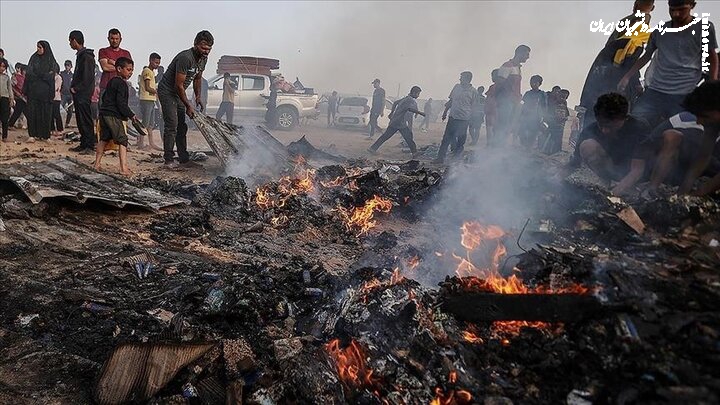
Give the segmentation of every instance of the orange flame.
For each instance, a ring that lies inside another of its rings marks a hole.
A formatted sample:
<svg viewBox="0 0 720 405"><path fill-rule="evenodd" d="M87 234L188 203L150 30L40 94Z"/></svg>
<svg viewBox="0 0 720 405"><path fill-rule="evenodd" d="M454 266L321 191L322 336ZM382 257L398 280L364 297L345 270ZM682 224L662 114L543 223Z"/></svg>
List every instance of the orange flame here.
<svg viewBox="0 0 720 405"><path fill-rule="evenodd" d="M373 377L373 370L367 366L366 355L362 347L353 339L346 348L340 348L340 339L334 339L327 344L325 348L336 363L338 375L341 381L348 387L359 388L365 387L370 388L377 386L379 382L377 377Z"/></svg>
<svg viewBox="0 0 720 405"><path fill-rule="evenodd" d="M278 181L274 193L270 184L257 188L255 201L259 208L263 210L268 210L272 208L280 208L284 207L289 199L293 196L310 193L314 190L315 170L311 169L305 169L304 172L296 165L296 177L284 176ZM304 160L301 156L297 159L304 164Z"/></svg>
<svg viewBox="0 0 720 405"><path fill-rule="evenodd" d="M419 265L421 261L421 260L418 256L414 256L409 259L408 260L408 266L407 266L409 270L415 270Z"/></svg>
<svg viewBox="0 0 720 405"><path fill-rule="evenodd" d="M371 200L367 201L363 207L356 207L349 210L342 207L337 207L348 231L357 229L356 235L360 236L367 233L370 229L374 228L378 223L373 219L376 212L380 212L389 213L392 208L392 201L375 195Z"/></svg>
<svg viewBox="0 0 720 405"><path fill-rule="evenodd" d="M502 276L499 271L501 262L508 252L499 239L506 235L505 231L496 225L485 226L475 222L465 222L461 228L461 243L467 250L466 258L452 254L458 263L456 273L461 279L463 286L467 289L502 294L551 294L574 293L584 294L590 292L589 288L576 284L567 287L555 288L544 287L528 288L518 276L513 274L508 277ZM493 323L492 330L496 336L516 336L523 327L550 329L554 325L542 322L512 321L498 321ZM487 267L479 268L472 262L471 253L482 247L487 252L490 258L490 262ZM474 343L475 334L467 331L463 334L464 339ZM491 254L489 250L489 241L499 240Z"/></svg>
<svg viewBox="0 0 720 405"><path fill-rule="evenodd" d="M482 338L478 336L474 333L466 330L467 331L463 331L463 339L468 342L475 344L483 344L484 342Z"/></svg>
<svg viewBox="0 0 720 405"><path fill-rule="evenodd" d="M271 219L271 225L275 227L283 226L287 224L289 220L287 216L282 214L278 216Z"/></svg>
<svg viewBox="0 0 720 405"><path fill-rule="evenodd" d="M446 394L442 388L436 387L434 391L435 393L435 398L431 400L430 405L463 405L472 403L472 396L470 392L460 389L452 389ZM453 370L450 373L448 379L449 383L453 385L457 383L457 372Z"/></svg>
<svg viewBox="0 0 720 405"><path fill-rule="evenodd" d="M474 221L466 222L461 226L462 233L461 242L462 246L471 251L476 249L485 241L499 239L507 234L499 227L495 225L486 226Z"/></svg>
<svg viewBox="0 0 720 405"><path fill-rule="evenodd" d="M320 182L321 185L326 188L330 188L342 186L345 179L345 177L341 176L338 177L331 181L324 182Z"/></svg>

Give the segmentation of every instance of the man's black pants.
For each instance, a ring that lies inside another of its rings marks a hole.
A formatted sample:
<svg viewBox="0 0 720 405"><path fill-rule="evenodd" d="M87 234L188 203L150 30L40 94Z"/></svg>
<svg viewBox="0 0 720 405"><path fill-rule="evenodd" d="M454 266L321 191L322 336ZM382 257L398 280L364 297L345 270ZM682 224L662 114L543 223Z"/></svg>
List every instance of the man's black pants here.
<svg viewBox="0 0 720 405"><path fill-rule="evenodd" d="M381 130L377 122L378 118L381 114L378 112L372 112L370 113L369 122L369 135L370 137L374 136L375 130Z"/></svg>
<svg viewBox="0 0 720 405"><path fill-rule="evenodd" d="M79 98L77 96L73 97L77 126L81 136L80 147L86 149L94 149L97 141L96 134L95 136L94 122L91 111L91 102L90 98Z"/></svg>
<svg viewBox="0 0 720 405"><path fill-rule="evenodd" d="M5 97L0 97L0 122L2 126L2 139L6 139L8 137L8 133L10 114L10 102L9 98Z"/></svg>
<svg viewBox="0 0 720 405"><path fill-rule="evenodd" d="M164 123L163 143L164 153L164 159L166 163L172 162L174 158L174 149L176 145L179 163L184 163L189 161L189 154L187 150L187 136L188 126L185 119L186 109L184 105L178 96L172 94L160 93L159 95Z"/></svg>
<svg viewBox="0 0 720 405"><path fill-rule="evenodd" d="M12 116L10 117L9 126L10 127L14 127L16 123L16 122L24 112L27 104L25 100L16 97L15 102L16 102L14 107Z"/></svg>
<svg viewBox="0 0 720 405"><path fill-rule="evenodd" d="M52 129L56 131L61 132L64 130L63 123L60 110L61 102L60 100L54 101L52 108Z"/></svg>
<svg viewBox="0 0 720 405"><path fill-rule="evenodd" d="M415 154L417 151L416 145L413 139L413 135L412 130L408 127L398 128L388 127L386 131L376 140L370 148L374 151L377 151L380 146L385 142L391 138L395 133L399 131L401 135L410 149L411 153Z"/></svg>
<svg viewBox="0 0 720 405"><path fill-rule="evenodd" d="M438 153L437 159L441 161L445 158L448 148L450 148L454 156L460 156L464 149L465 141L466 143L469 120L458 120L451 117L448 120Z"/></svg>

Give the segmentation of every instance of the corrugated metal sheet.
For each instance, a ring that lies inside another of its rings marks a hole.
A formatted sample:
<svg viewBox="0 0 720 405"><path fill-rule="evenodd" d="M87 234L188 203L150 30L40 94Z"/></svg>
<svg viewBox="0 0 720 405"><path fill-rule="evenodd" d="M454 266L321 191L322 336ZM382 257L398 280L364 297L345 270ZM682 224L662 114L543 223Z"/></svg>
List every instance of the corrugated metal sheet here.
<svg viewBox="0 0 720 405"><path fill-rule="evenodd" d="M32 162L9 165L0 165L0 181L8 181L14 183L35 204L47 198L66 198L80 203L84 203L89 200L96 200L120 208L130 205L144 208L156 211L165 207L181 204L189 204L188 200L166 194L154 189L137 187L127 180L113 175L98 172L88 166L69 158L41 162Z"/></svg>
<svg viewBox="0 0 720 405"><path fill-rule="evenodd" d="M103 366L95 391L95 399L99 404L106 405L145 401L149 399L167 385L177 374L181 370L208 352L215 344L134 343L122 345L116 348Z"/></svg>

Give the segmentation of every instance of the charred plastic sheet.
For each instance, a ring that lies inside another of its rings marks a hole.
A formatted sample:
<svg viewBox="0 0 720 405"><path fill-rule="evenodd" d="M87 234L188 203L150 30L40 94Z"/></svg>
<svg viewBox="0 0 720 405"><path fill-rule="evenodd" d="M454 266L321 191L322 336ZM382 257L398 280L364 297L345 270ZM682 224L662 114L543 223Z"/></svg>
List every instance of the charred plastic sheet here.
<svg viewBox="0 0 720 405"><path fill-rule="evenodd" d="M180 204L188 204L189 200L165 194L151 188L141 188L124 179L98 172L87 166L70 158L43 162L21 163L17 164L0 166L0 183L9 182L15 185L36 205L44 199L60 197L70 199L76 202L83 203L89 200L96 200L116 207L135 206L155 211L167 207Z"/></svg>
<svg viewBox="0 0 720 405"><path fill-rule="evenodd" d="M290 167L288 152L283 144L275 138L262 126L245 127L224 123L197 112L193 120L224 167L233 159L242 157L247 152L271 155L266 159L268 168L278 168L278 162L281 162L279 169L286 169Z"/></svg>

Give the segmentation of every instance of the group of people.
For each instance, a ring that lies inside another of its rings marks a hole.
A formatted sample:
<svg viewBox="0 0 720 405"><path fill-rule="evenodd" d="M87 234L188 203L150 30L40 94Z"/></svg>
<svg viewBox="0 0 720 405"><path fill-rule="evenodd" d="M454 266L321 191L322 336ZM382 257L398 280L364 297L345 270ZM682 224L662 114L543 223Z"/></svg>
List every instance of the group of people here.
<svg viewBox="0 0 720 405"><path fill-rule="evenodd" d="M649 180L645 193L654 194L662 182L679 186L679 193L708 194L720 189L720 92L717 47L714 25L693 18L694 0L668 0L671 32L643 32L636 23L648 24L655 0L635 0L632 14L624 18L636 31L614 32L594 61L581 93L573 155L564 172L569 173L584 163L602 179L615 183L611 192L620 195L630 192L640 181ZM85 47L82 31L69 33L69 46L77 52L74 72L69 60L61 73L49 43L41 40L27 65L17 64L12 78L7 75L9 65L0 49L0 117L3 141L7 139L7 130L24 112L31 138L48 139L52 130L61 131L63 124L59 111L62 105L68 112L66 126L73 111L82 140L74 152L95 153L98 167L105 149L116 144L120 151L121 171L129 175L126 156L128 120L142 128L138 144L144 147L144 136L148 136L149 146L158 148L153 141L154 113L162 112L164 160L167 166L192 165L187 149L185 114L192 118L196 108L203 108L202 76L214 39L208 31L199 32L192 47L177 54L161 77L154 76L162 58L153 52L139 77L140 119L129 107L129 80L135 66L129 51L120 48L122 38L117 28L108 32L109 47L99 50L100 80L96 83L94 51ZM492 85L487 89L473 87L471 71L462 72L445 105L441 120L447 121L436 160L443 163L448 152L454 157L461 157L469 131L473 143L478 142L480 128L485 121L488 146L505 146L512 140L525 147L553 153L561 149L565 124L570 114L566 104L570 92L555 85L549 93L540 90L544 78L536 74L529 79L530 90L521 95L521 66L530 58L530 48L522 44L515 49L514 56L491 73ZM367 150L373 154L398 131L414 156L418 154L412 131L413 116L424 116L419 128L427 130L433 106L430 98L421 112L416 103L422 88L414 85L407 96L393 102L387 129ZM385 91L376 78L370 109L369 137L380 129L376 120L385 114ZM231 122L235 85L226 74L223 101L217 114ZM328 97L328 126L333 124L339 101L336 91ZM98 136L93 125L93 99L99 103ZM705 174L713 178L692 191L699 176ZM638 72L650 62L643 84ZM186 89L193 84L193 104L186 95ZM272 92L267 113L271 114ZM179 163L174 163L176 148Z"/></svg>
<svg viewBox="0 0 720 405"><path fill-rule="evenodd" d="M541 91L542 77L536 74L530 81L532 89L521 96L520 90L521 78L521 66L529 59L530 48L524 44L516 48L514 56L491 74L493 83L486 92L484 86L474 87L472 71L461 72L459 82L452 88L441 119L447 122L436 160L437 163L443 163L448 153L454 158L462 156L469 132L472 146L479 141L481 127L485 122L488 146L504 146L513 138L520 144L530 147L538 141L538 148L550 154L561 150L564 126L569 114L567 106L568 91L556 86L548 93ZM400 132L413 155L417 152L412 133L412 119L416 114L424 117L419 129L427 131L432 110L432 98L425 101L423 112L419 112L415 100L419 95L419 87L415 86L408 96L395 102L392 107L389 125L383 134L367 151L373 153L395 133ZM385 91L380 87L380 82L377 78L373 83L375 89L370 116L370 137L378 128L377 117L383 115Z"/></svg>
<svg viewBox="0 0 720 405"><path fill-rule="evenodd" d="M718 79L718 46L713 23L709 22L706 28L701 26L701 20L693 18L692 11L696 5L695 0L668 0L670 19L668 27L685 29L662 33L656 30L648 35L618 34L611 36L594 62L585 84L580 104L587 109L583 119L584 125L565 173L570 172L584 163L603 180L615 183L611 191L619 196L631 192L639 182L650 180L642 193L652 197L663 183L678 186L678 194L708 195L720 189L720 83ZM629 21L644 13L647 23L655 5L653 0L636 0ZM642 88L639 81L639 70L650 62ZM710 180L702 184L695 184L701 175L711 176Z"/></svg>
<svg viewBox="0 0 720 405"><path fill-rule="evenodd" d="M614 194L621 195L631 192L639 182L648 181L643 194L654 195L662 183L679 186L678 192L707 195L720 189L720 85L718 81L717 42L713 23L692 17L695 0L668 0L670 19L667 28L686 28L665 32L642 32L640 23L648 24L655 5L654 0L635 0L632 15L624 17L636 31L613 33L593 63L582 92L577 121L570 138L575 150L563 173L567 175L584 163L601 178L609 183ZM528 148L534 146L544 153L551 154L561 150L565 125L570 114L567 105L569 91L556 86L549 92L540 91L543 78L537 74L530 78L530 90L521 96L521 67L530 57L530 47L523 45L516 48L514 56L491 74L492 84L483 97L483 88L474 89L471 72L463 72L451 92L441 118L447 122L436 162L443 162L449 150L453 157L461 157L469 130L474 143L484 115L489 146L506 145L511 139ZM428 115L430 104L420 113L415 102L421 90L415 85L408 96L393 103L389 127L368 150L372 154L395 133L400 132L414 157L417 153L410 123L413 115ZM638 72L649 63L644 86ZM372 121L383 110L377 109L371 117L371 135L377 127ZM698 186L695 181L702 175L711 176L710 180ZM385 97L377 80L375 95Z"/></svg>
<svg viewBox="0 0 720 405"><path fill-rule="evenodd" d="M164 159L167 167L192 166L187 148L185 115L193 118L196 108L203 109L201 80L214 39L208 31L201 31L196 35L193 47L178 53L168 66L166 73L160 70L161 56L152 52L138 79L139 116L130 109L130 98L134 90L128 82L134 72L134 63L130 52L120 47L122 40L121 32L114 28L108 31L109 46L98 51L100 76L95 74L97 69L94 51L85 47L85 38L81 31L71 31L68 38L69 45L76 53L75 71L70 60L64 63L65 70L61 72L48 41L39 41L35 52L27 65L17 64L12 79L7 75L8 63L0 54L0 115L2 119L3 141L7 141L7 131L23 113L26 117L29 136L34 139L49 139L52 131L61 132L63 127L60 111L61 105L67 110L66 127L74 112L81 143L70 151L96 155L95 167L99 168L103 154L108 149L119 149L121 173L128 175L132 173L127 163L128 123L132 123L138 134L137 147L146 147L145 140L147 136L148 147L164 151ZM156 145L153 136L158 110L162 115L162 149ZM186 91L192 82L194 91L193 104L188 99ZM179 163L174 162L176 147Z"/></svg>

